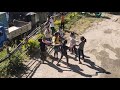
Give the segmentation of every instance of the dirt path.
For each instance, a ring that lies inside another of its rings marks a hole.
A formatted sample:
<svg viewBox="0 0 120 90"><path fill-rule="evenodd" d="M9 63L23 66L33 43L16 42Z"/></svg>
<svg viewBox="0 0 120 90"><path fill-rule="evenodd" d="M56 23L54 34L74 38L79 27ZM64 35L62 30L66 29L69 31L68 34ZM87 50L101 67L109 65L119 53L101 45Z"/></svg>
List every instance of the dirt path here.
<svg viewBox="0 0 120 90"><path fill-rule="evenodd" d="M27 74L30 72L34 72L28 77L35 78L100 78L100 77L104 78L108 78L110 77L115 78L119 78L120 76L120 38L120 25L119 20L120 22L120 16L112 15L111 19L105 19L104 21L97 23L93 23L93 25L89 28L87 29L83 35L86 37L87 41L86 45L85 46L85 55L90 57L85 59L86 60L81 62L84 64L78 64L78 63L77 59L73 58L76 56L70 54L69 52L68 56L69 54L69 62L71 63L70 67L66 67L66 62L65 58L62 59L61 66L56 66L57 61L54 61L52 64L52 59L48 59L46 63L47 64L40 64L39 59L38 57L33 64L36 64L32 66L36 66L36 68L32 67ZM23 78L27 76L25 74ZM34 62L35 61L33 60L30 62ZM39 56L39 54L36 55ZM39 61L36 61L37 59ZM67 37L69 37L68 35ZM53 56L53 53L52 54ZM60 58L60 55L59 56Z"/></svg>

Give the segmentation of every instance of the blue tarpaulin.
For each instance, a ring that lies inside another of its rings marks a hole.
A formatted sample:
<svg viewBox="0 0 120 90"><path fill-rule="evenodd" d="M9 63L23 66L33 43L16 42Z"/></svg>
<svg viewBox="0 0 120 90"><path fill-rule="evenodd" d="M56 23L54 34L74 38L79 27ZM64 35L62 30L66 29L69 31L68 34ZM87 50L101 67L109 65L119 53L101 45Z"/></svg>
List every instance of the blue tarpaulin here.
<svg viewBox="0 0 120 90"><path fill-rule="evenodd" d="M4 24L4 28L7 29L8 27L8 18L9 18L7 13L5 12L0 12L0 22L2 25L3 26ZM0 24L0 26L1 26L1 25Z"/></svg>
<svg viewBox="0 0 120 90"><path fill-rule="evenodd" d="M7 40L7 35L6 37L5 31L3 26L0 26L0 33L1 31L0 40L0 47L2 47L3 46L3 42Z"/></svg>

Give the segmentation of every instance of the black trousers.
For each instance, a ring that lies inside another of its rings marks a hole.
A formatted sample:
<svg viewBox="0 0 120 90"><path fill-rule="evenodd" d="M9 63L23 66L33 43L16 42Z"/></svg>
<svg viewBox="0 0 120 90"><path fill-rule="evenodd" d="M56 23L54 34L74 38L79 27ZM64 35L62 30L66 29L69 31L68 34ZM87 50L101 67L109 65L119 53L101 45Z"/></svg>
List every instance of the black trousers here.
<svg viewBox="0 0 120 90"><path fill-rule="evenodd" d="M46 60L47 56L47 52L46 51L42 52L44 51L40 51L40 57L43 62Z"/></svg>
<svg viewBox="0 0 120 90"><path fill-rule="evenodd" d="M69 63L68 59L68 55L66 54L61 54L61 56L58 62L59 63L63 57L64 55L66 57L67 63L68 64Z"/></svg>
<svg viewBox="0 0 120 90"><path fill-rule="evenodd" d="M84 60L84 54L83 50L79 49L78 48L78 53L79 60L80 62L80 57L81 55Z"/></svg>
<svg viewBox="0 0 120 90"><path fill-rule="evenodd" d="M77 52L76 51L76 47L74 45L72 48L72 54L74 51L75 55Z"/></svg>

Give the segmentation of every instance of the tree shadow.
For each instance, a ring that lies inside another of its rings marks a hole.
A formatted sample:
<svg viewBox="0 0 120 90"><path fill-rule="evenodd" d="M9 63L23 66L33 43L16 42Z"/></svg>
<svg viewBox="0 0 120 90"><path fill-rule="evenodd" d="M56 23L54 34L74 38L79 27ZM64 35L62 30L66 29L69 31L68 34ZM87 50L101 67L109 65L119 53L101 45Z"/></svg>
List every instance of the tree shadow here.
<svg viewBox="0 0 120 90"><path fill-rule="evenodd" d="M120 15L120 12L110 12L110 14L116 15Z"/></svg>
<svg viewBox="0 0 120 90"><path fill-rule="evenodd" d="M96 17L96 16L92 14L86 13L85 16L87 17L97 18L99 17ZM100 16L100 18L107 19L112 19L110 17L104 16Z"/></svg>
<svg viewBox="0 0 120 90"><path fill-rule="evenodd" d="M89 59L84 59L84 62L88 63L90 65L84 64L82 65L85 65L92 69L97 70L96 75L98 75L98 73L112 74L101 67L97 65L94 65L96 64Z"/></svg>
<svg viewBox="0 0 120 90"><path fill-rule="evenodd" d="M117 55L114 55L118 58L120 58L120 48L114 48L109 45L110 44L105 44L101 46L103 46L103 47L108 49L112 51Z"/></svg>
<svg viewBox="0 0 120 90"><path fill-rule="evenodd" d="M18 73L20 74L15 77L19 78L31 78L39 67L40 67L41 63L39 60L38 62L36 61L38 60L34 60L30 62L26 65L24 65L24 68L21 73ZM33 66L36 62L37 62L37 63L34 67ZM32 67L34 68L30 69ZM30 71L29 73L27 72ZM30 66L29 67L29 65L30 65Z"/></svg>

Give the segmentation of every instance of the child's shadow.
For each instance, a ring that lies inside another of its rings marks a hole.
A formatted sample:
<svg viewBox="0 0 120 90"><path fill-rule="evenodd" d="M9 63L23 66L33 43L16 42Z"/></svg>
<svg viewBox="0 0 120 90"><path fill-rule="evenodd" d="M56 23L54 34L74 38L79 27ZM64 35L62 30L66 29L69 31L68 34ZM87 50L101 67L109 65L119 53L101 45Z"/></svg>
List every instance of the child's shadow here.
<svg viewBox="0 0 120 90"><path fill-rule="evenodd" d="M68 55L68 58L70 58L76 61L78 61L77 58L71 57L73 56Z"/></svg>
<svg viewBox="0 0 120 90"><path fill-rule="evenodd" d="M84 70L82 69L77 65L70 64L69 67L70 71L72 71L81 75L81 76L88 77L92 77L92 75L86 74L82 72ZM67 63L63 61L61 62L66 65L67 65ZM63 71L64 71L64 70L63 69Z"/></svg>
<svg viewBox="0 0 120 90"><path fill-rule="evenodd" d="M88 63L90 65L84 64L82 64L88 66L89 68L99 71L95 73L97 74L96 75L98 75L98 73L99 73L112 74L101 67L97 65L95 65L95 63L88 59L84 59L84 62Z"/></svg>

